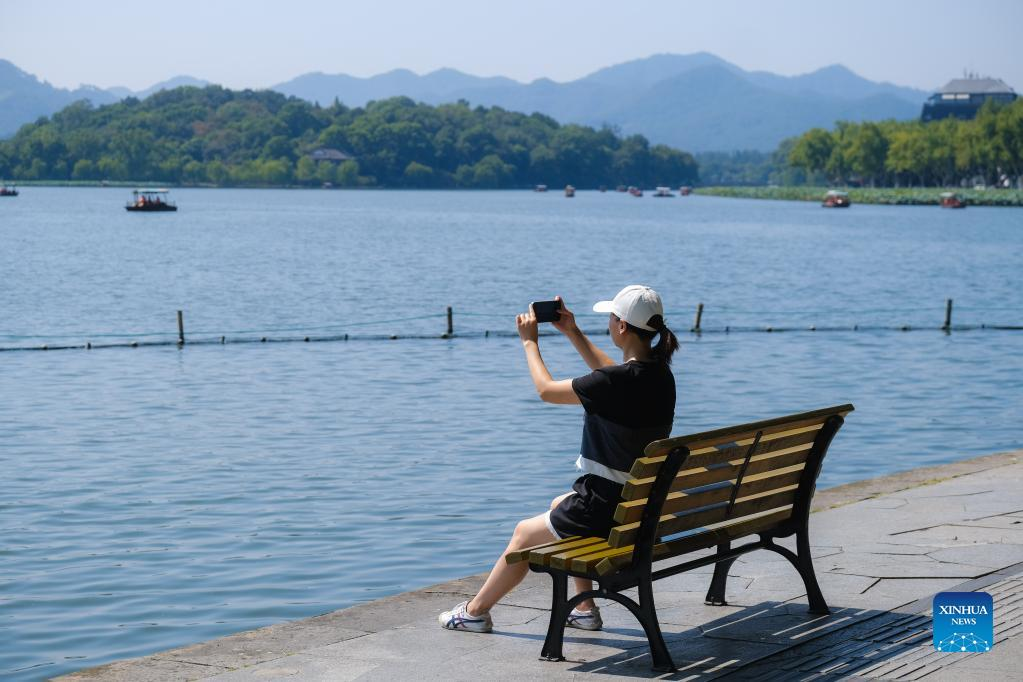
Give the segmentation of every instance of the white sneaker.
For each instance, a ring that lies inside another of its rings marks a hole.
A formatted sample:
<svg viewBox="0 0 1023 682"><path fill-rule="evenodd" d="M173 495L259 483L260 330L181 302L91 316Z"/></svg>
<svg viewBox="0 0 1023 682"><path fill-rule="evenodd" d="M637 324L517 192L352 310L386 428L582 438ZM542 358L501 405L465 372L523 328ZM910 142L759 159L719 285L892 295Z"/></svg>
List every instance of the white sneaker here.
<svg viewBox="0 0 1023 682"><path fill-rule="evenodd" d="M449 611L442 612L437 618L442 628L453 630L460 630L472 632L488 633L492 631L492 621L489 613L478 616L472 616L467 611L468 600L459 604Z"/></svg>
<svg viewBox="0 0 1023 682"><path fill-rule="evenodd" d="M574 608L566 620L566 626L584 630L594 631L602 629L602 621L598 607L595 604L591 611L580 611Z"/></svg>

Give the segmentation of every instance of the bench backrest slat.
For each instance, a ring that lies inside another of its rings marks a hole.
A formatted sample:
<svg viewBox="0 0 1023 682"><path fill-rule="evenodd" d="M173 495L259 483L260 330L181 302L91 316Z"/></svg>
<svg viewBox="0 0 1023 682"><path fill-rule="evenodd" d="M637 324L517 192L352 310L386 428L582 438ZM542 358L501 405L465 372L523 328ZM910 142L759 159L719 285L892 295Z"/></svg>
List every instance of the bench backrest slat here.
<svg viewBox="0 0 1023 682"><path fill-rule="evenodd" d="M691 453L671 484L671 492L690 489L732 480L737 476L744 462L746 453L754 439L750 438L745 446L728 448L728 453L707 453L700 456ZM747 473L757 473L771 467L784 466L805 461L821 426L816 426L814 430L777 440L761 440L754 451ZM632 479L625 484L621 497L627 501L646 499L655 478Z"/></svg>
<svg viewBox="0 0 1023 682"><path fill-rule="evenodd" d="M766 435L822 422L834 414L844 416L855 409L851 404L846 404L787 416L693 434L664 439L652 442L645 448L644 453L647 458L662 457L677 447L686 446L692 450L707 446L712 446L745 437L750 437L760 430Z"/></svg>
<svg viewBox="0 0 1023 682"><path fill-rule="evenodd" d="M731 498L734 486L734 479L709 489L703 489L699 492L682 491L670 493L661 511L663 514L675 514L722 502L726 502ZM804 465L801 461L795 465L772 469L761 473L748 471L742 482L736 495L737 499L751 495L798 483L801 477ZM646 499L620 503L613 519L618 523L622 524L640 521L646 505Z"/></svg>
<svg viewBox="0 0 1023 682"><path fill-rule="evenodd" d="M675 541L672 537L705 533L708 526L741 524L744 517L769 515L783 520L798 507L802 509L812 492L820 461L837 425L821 429L829 419L838 421L854 409L851 404L687 436L664 439L650 444L645 451L647 456L637 460L631 471L632 478L624 485L623 498L615 513L616 527L612 528L607 544L612 548L623 548L634 544L659 547ZM667 498L648 509L648 496L660 472L659 490L668 489ZM686 456L680 465L677 453L671 467L679 466L676 474L660 470L669 453L681 450ZM814 472L806 469L811 456Z"/></svg>
<svg viewBox="0 0 1023 682"><path fill-rule="evenodd" d="M687 447L693 457L720 452L725 458L731 455L726 451L735 446L741 450L743 446L751 444L757 433L762 433L761 440L767 443L779 438L800 434L804 428L811 432L818 430L831 413L817 417L796 420L790 423L784 422L760 429L753 428L754 425L743 425L730 430L710 433L717 435L710 438L694 439L690 436L682 436L653 442L645 448L644 456L637 459L630 470L630 477L638 479L655 476L664 461L666 452L678 447ZM807 437L812 441L813 435Z"/></svg>
<svg viewBox="0 0 1023 682"><path fill-rule="evenodd" d="M729 513L727 501L707 509L699 510L684 515L662 515L657 527L657 535L661 538L697 529L729 519L736 519L752 514L793 504L799 484L791 484L779 489L757 494L743 499L737 499ZM612 547L621 547L634 544L637 538L640 523L622 524L612 528L608 543Z"/></svg>

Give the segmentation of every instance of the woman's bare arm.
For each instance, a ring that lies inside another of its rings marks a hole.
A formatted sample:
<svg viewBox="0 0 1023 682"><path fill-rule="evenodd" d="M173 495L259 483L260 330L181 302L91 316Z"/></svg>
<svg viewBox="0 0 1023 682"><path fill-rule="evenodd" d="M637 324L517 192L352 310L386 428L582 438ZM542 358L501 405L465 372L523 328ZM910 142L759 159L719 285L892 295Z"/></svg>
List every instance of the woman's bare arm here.
<svg viewBox="0 0 1023 682"><path fill-rule="evenodd" d="M554 298L562 301L562 307L560 311L560 320L551 323L569 339L577 351L589 367L594 370L616 364L607 354L596 346L578 327L573 314L564 303L559 295Z"/></svg>
<svg viewBox="0 0 1023 682"><path fill-rule="evenodd" d="M524 348L531 377L541 399L547 402L558 404L580 404L580 400L572 387L571 380L554 380L547 369L540 353L538 345L538 333L535 315L530 309L530 313L517 315L517 327Z"/></svg>

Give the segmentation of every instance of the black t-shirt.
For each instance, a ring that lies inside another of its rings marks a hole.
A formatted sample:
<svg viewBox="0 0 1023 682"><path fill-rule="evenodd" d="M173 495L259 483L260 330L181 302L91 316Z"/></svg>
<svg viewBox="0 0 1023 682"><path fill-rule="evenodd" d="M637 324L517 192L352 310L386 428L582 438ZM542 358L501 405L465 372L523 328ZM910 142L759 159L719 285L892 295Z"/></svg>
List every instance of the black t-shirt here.
<svg viewBox="0 0 1023 682"><path fill-rule="evenodd" d="M658 361L641 362L633 360L620 365L599 368L588 375L574 379L572 385L586 412L580 455L577 466L585 472L597 475L618 483L624 483L628 478L633 461L642 455L644 447L652 441L669 437L675 409L675 383L669 365Z"/></svg>

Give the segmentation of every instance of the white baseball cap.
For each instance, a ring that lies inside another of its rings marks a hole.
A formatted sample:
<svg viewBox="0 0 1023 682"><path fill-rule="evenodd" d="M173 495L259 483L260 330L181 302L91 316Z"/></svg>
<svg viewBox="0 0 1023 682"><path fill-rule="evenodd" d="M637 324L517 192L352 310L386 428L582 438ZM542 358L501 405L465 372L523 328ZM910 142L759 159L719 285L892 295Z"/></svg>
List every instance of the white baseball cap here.
<svg viewBox="0 0 1023 682"><path fill-rule="evenodd" d="M651 288L643 285L630 285L623 289L610 301L600 301L593 305L593 311L601 313L612 313L629 324L648 331L659 331L649 325L651 318L656 315L663 317L663 306L659 294Z"/></svg>

